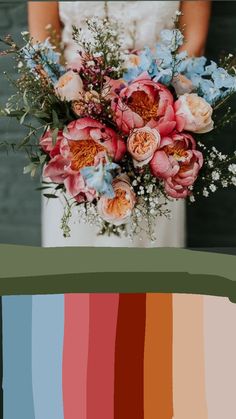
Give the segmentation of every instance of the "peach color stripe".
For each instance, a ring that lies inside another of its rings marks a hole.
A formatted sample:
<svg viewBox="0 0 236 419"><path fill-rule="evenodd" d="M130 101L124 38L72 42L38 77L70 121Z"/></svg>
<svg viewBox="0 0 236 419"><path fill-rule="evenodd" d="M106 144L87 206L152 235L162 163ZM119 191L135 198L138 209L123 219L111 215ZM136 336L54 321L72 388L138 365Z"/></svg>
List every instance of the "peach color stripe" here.
<svg viewBox="0 0 236 419"><path fill-rule="evenodd" d="M88 366L87 399L87 419L93 419L97 418L106 419L114 419L114 373L115 351L115 341L119 299L119 294L91 294L90 299L90 321L89 344Z"/></svg>
<svg viewBox="0 0 236 419"><path fill-rule="evenodd" d="M173 334L173 373L174 395L174 419L207 419L207 409L205 389L204 347L203 316L203 297L195 295L174 295L173 300L173 317L174 321Z"/></svg>
<svg viewBox="0 0 236 419"><path fill-rule="evenodd" d="M64 419L87 419L86 402L87 363L88 355L89 327L89 294L67 294L65 297L65 306L64 310L65 314L64 339L63 362L63 368L62 372L63 376L63 393L64 415Z"/></svg>
<svg viewBox="0 0 236 419"><path fill-rule="evenodd" d="M209 419L232 419L236 418L236 400L235 400L236 378L236 304L231 303L228 298L205 296L204 301L205 350L206 362L206 381L208 408L208 415Z"/></svg>
<svg viewBox="0 0 236 419"><path fill-rule="evenodd" d="M172 419L173 415L172 376L172 294L147 294L146 303L146 326L145 341L144 364L144 419Z"/></svg>

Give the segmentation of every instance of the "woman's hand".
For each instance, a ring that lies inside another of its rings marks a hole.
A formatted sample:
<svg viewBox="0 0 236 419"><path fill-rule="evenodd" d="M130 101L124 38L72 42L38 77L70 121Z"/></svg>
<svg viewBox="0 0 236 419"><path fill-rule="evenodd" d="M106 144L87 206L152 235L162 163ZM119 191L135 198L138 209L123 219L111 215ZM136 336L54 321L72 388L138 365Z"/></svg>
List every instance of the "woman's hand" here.
<svg viewBox="0 0 236 419"><path fill-rule="evenodd" d="M49 35L47 29L46 31L46 26L50 24L56 32L60 37L61 29L61 25L59 17L58 2L54 1L52 2L42 1L36 2L32 1L28 1L28 19L29 29L30 35L34 38L35 42L40 41L44 41Z"/></svg>
<svg viewBox="0 0 236 419"><path fill-rule="evenodd" d="M180 19L180 26L184 33L186 41L180 50L186 50L189 56L200 56L204 54L206 39L207 41L208 30L211 12L211 1L205 0L199 0L195 1L181 1L181 11L183 14Z"/></svg>

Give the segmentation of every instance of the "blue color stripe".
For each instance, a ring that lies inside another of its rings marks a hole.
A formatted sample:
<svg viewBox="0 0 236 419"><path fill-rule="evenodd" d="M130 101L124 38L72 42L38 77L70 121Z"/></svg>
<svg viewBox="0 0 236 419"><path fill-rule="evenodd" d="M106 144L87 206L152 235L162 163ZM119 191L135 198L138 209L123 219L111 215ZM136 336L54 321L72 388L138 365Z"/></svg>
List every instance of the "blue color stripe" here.
<svg viewBox="0 0 236 419"><path fill-rule="evenodd" d="M34 419L34 413L32 387L31 341L32 301L32 296L7 296L2 298L3 344L3 406L3 419L15 419L19 418L30 419Z"/></svg>
<svg viewBox="0 0 236 419"><path fill-rule="evenodd" d="M33 394L35 413L35 419L63 419L62 375L62 361L63 347L64 325L64 295L42 295L32 297L32 370Z"/></svg>

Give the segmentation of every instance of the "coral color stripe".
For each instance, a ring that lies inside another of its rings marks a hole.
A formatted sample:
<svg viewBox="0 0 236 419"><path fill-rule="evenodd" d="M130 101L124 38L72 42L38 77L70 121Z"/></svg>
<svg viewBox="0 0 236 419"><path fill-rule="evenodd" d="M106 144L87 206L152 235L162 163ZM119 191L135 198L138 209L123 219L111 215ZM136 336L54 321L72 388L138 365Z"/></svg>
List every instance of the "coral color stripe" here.
<svg viewBox="0 0 236 419"><path fill-rule="evenodd" d="M87 396L87 419L101 418L104 419L114 419L114 373L115 351L115 343L117 319L119 299L119 294L90 294L90 322L89 343Z"/></svg>
<svg viewBox="0 0 236 419"><path fill-rule="evenodd" d="M147 294L146 305L146 326L145 341L144 364L144 419L172 419L173 415L172 376L172 294Z"/></svg>
<svg viewBox="0 0 236 419"><path fill-rule="evenodd" d="M208 419L205 386L205 372L203 314L203 297L195 295L174 295L173 300L173 342L174 364L173 372L174 394L174 419Z"/></svg>
<svg viewBox="0 0 236 419"><path fill-rule="evenodd" d="M146 294L121 294L119 303L117 329L116 342L115 369L115 419L144 419L143 383L144 373L144 349L145 327L145 318Z"/></svg>
<svg viewBox="0 0 236 419"><path fill-rule="evenodd" d="M63 362L63 392L64 414L64 419L87 419L86 402L87 363L88 357L89 323L89 294L67 294L65 297L65 305L64 310L65 314Z"/></svg>

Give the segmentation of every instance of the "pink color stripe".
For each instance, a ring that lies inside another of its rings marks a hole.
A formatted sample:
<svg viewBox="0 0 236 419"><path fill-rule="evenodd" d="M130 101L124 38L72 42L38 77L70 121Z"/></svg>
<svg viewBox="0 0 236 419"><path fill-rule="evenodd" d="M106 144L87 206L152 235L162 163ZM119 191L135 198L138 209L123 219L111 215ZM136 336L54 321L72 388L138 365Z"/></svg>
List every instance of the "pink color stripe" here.
<svg viewBox="0 0 236 419"><path fill-rule="evenodd" d="M89 346L88 369L87 398L87 419L101 418L104 419L114 419L114 373L115 351L115 341L119 299L119 294L91 294L90 299L90 325Z"/></svg>
<svg viewBox="0 0 236 419"><path fill-rule="evenodd" d="M64 339L63 364L63 393L64 415L64 419L87 419L86 392L87 370L88 353L89 331L89 294L67 294L65 297L65 306L64 310L65 314Z"/></svg>

